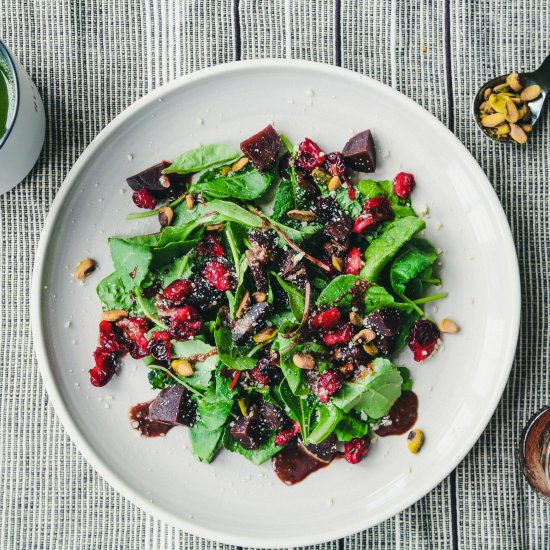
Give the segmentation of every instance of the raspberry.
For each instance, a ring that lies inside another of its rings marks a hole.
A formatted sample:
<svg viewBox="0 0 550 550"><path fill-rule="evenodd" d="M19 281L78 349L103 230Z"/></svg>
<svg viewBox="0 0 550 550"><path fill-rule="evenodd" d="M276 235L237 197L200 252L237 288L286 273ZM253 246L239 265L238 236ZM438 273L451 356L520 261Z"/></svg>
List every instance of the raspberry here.
<svg viewBox="0 0 550 550"><path fill-rule="evenodd" d="M340 325L334 330L327 332L323 337L323 341L327 346L331 346L342 343L345 343L351 340L354 334L353 326L349 323L345 323Z"/></svg>
<svg viewBox="0 0 550 550"><path fill-rule="evenodd" d="M323 403L328 403L332 395L338 391L342 386L343 382L341 372L337 369L332 369L320 374L317 385L317 393L319 400Z"/></svg>
<svg viewBox="0 0 550 550"><path fill-rule="evenodd" d="M338 152L334 152L327 154L325 162L325 167L329 172L332 176L345 177L345 167L344 158L342 154Z"/></svg>
<svg viewBox="0 0 550 550"><path fill-rule="evenodd" d="M359 215L355 221L353 232L357 233L361 233L367 229L374 229L381 222L393 218L393 211L390 202L386 197L380 196L376 196L366 201L364 206L363 213Z"/></svg>
<svg viewBox="0 0 550 550"><path fill-rule="evenodd" d="M206 280L219 291L228 291L231 287L231 275L228 268L220 263L216 262L208 262L203 270L203 274Z"/></svg>
<svg viewBox="0 0 550 550"><path fill-rule="evenodd" d="M280 368L268 359L266 358L261 358L256 364L254 368L251 372L252 378L258 383L264 385L269 385L274 381L280 376L281 372Z"/></svg>
<svg viewBox="0 0 550 550"><path fill-rule="evenodd" d="M218 240L216 236L211 234L206 235L197 246L197 251L198 253L206 256L215 258L222 257L224 253L224 251Z"/></svg>
<svg viewBox="0 0 550 550"><path fill-rule="evenodd" d="M193 287L191 281L184 279L177 279L171 283L164 289L163 294L165 298L166 298L178 306L192 291Z"/></svg>
<svg viewBox="0 0 550 550"><path fill-rule="evenodd" d="M297 155L297 159L299 164L304 170L311 171L315 168L320 167L324 162L326 157L317 144L308 138L306 138L300 143Z"/></svg>
<svg viewBox="0 0 550 550"><path fill-rule="evenodd" d="M334 307L319 313L312 317L310 323L311 327L321 330L327 331L335 327L339 324L341 318L341 314L338 308Z"/></svg>
<svg viewBox="0 0 550 550"><path fill-rule="evenodd" d="M425 360L433 353L440 337L440 332L438 328L433 322L423 319L416 322L410 331L408 345L414 355L414 361L419 362Z"/></svg>
<svg viewBox="0 0 550 550"><path fill-rule="evenodd" d="M403 172L399 172L395 177L393 187L394 192L399 198L404 199L408 199L411 193L415 186L415 179L413 174Z"/></svg>
<svg viewBox="0 0 550 550"><path fill-rule="evenodd" d="M300 433L300 426L297 422L293 421L293 425L292 428L279 432L275 437L274 442L278 445L285 445L289 443L294 437Z"/></svg>
<svg viewBox="0 0 550 550"><path fill-rule="evenodd" d="M350 441L345 443L344 456L345 460L352 464L356 464L360 462L368 453L370 446L370 438L366 437L362 438L355 438Z"/></svg>
<svg viewBox="0 0 550 550"><path fill-rule="evenodd" d="M136 206L140 208L153 210L156 206L157 202L156 198L146 189L142 188L135 191L132 195L132 199Z"/></svg>
<svg viewBox="0 0 550 550"><path fill-rule="evenodd" d="M171 349L170 334L165 331L160 332L153 332L150 340L148 344L148 349L151 354L156 360L163 361L169 361L171 358Z"/></svg>
<svg viewBox="0 0 550 550"><path fill-rule="evenodd" d="M363 264L360 250L356 247L352 247L349 251L346 258L345 265L345 274L349 274L358 275Z"/></svg>

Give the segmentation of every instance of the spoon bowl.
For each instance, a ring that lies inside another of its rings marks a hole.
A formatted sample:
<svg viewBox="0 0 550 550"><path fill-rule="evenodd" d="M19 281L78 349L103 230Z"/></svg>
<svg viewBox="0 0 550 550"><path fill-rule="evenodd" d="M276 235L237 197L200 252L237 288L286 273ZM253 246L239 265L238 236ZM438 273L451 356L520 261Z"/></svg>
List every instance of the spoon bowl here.
<svg viewBox="0 0 550 550"><path fill-rule="evenodd" d="M537 99L528 103L531 115L529 122L533 128L540 118L547 98L550 92L550 54L536 71L528 73L520 73L520 77L522 84L526 87L533 85L538 85L541 89L541 93ZM483 133L490 139L499 143L516 143L510 139L498 139L487 132L488 129L482 126L479 111L481 104L485 101L484 96L485 90L489 88L494 89L494 87L505 83L508 75L506 74L495 78L485 83L478 91L474 97L472 104L472 114L476 123Z"/></svg>

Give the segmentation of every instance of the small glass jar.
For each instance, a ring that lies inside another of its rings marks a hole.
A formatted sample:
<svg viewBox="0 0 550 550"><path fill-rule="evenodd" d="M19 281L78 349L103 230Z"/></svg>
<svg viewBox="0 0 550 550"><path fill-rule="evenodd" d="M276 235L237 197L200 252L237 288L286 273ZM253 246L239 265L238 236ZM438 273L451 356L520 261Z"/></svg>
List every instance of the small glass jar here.
<svg viewBox="0 0 550 550"><path fill-rule="evenodd" d="M531 418L523 431L520 442L519 458L522 471L526 479L533 489L544 499L550 502L550 407L545 407Z"/></svg>
<svg viewBox="0 0 550 550"><path fill-rule="evenodd" d="M4 193L22 181L34 166L44 143L45 131L45 116L43 104L37 89L23 67L0 39L0 127L0 183L0 194Z"/></svg>

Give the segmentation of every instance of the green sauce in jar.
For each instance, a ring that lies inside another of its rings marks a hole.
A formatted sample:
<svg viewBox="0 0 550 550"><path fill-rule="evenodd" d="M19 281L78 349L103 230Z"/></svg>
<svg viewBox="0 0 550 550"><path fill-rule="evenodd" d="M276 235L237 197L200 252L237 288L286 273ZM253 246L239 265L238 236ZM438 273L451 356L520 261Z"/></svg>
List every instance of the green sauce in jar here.
<svg viewBox="0 0 550 550"><path fill-rule="evenodd" d="M0 58L0 139L4 136L7 131L8 127L11 122L13 106L14 106L14 89L11 71L6 62L1 56Z"/></svg>

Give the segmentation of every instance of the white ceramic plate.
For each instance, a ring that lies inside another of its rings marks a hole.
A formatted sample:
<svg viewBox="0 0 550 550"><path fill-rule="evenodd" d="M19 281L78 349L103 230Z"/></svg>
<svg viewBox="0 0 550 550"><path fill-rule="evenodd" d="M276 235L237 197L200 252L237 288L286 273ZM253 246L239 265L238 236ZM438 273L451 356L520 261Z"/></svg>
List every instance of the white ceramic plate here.
<svg viewBox="0 0 550 550"><path fill-rule="evenodd" d="M189 532L229 543L260 546L290 546L311 544L341 537L377 524L414 503L448 475L475 443L492 415L504 388L515 352L520 308L518 267L510 231L500 205L486 177L465 148L443 125L411 100L374 80L334 67L298 61L256 61L224 65L181 78L149 94L115 119L88 147L69 174L52 207L39 245L32 289L32 323L38 361L50 398L61 420L83 455L120 493L154 515ZM427 434L423 451L414 457L407 450L405 436L380 439L364 462L354 467L340 460L291 488L280 483L268 463L256 468L239 455L222 451L211 466L193 460L185 427L172 430L165 439L139 439L126 418L129 406L152 397L144 367L127 359L118 377L101 390L90 386L87 375L96 343L100 307L94 286L112 270L106 236L146 233L157 229L157 220L125 222L125 214L134 210L124 178L161 160L172 158L199 143L224 142L233 146L270 122L294 141L309 135L327 151L340 149L354 131L372 128L378 151L377 179L392 178L399 170L414 172L418 183L413 202L419 211L428 206L427 235L442 251L442 275L449 298L428 310L437 320L448 315L461 326L460 334L444 337L444 349L424 364L413 364L410 352L404 351L401 363L411 368L420 404L418 425ZM87 255L97 259L100 268L82 285L71 278L74 266Z"/></svg>

